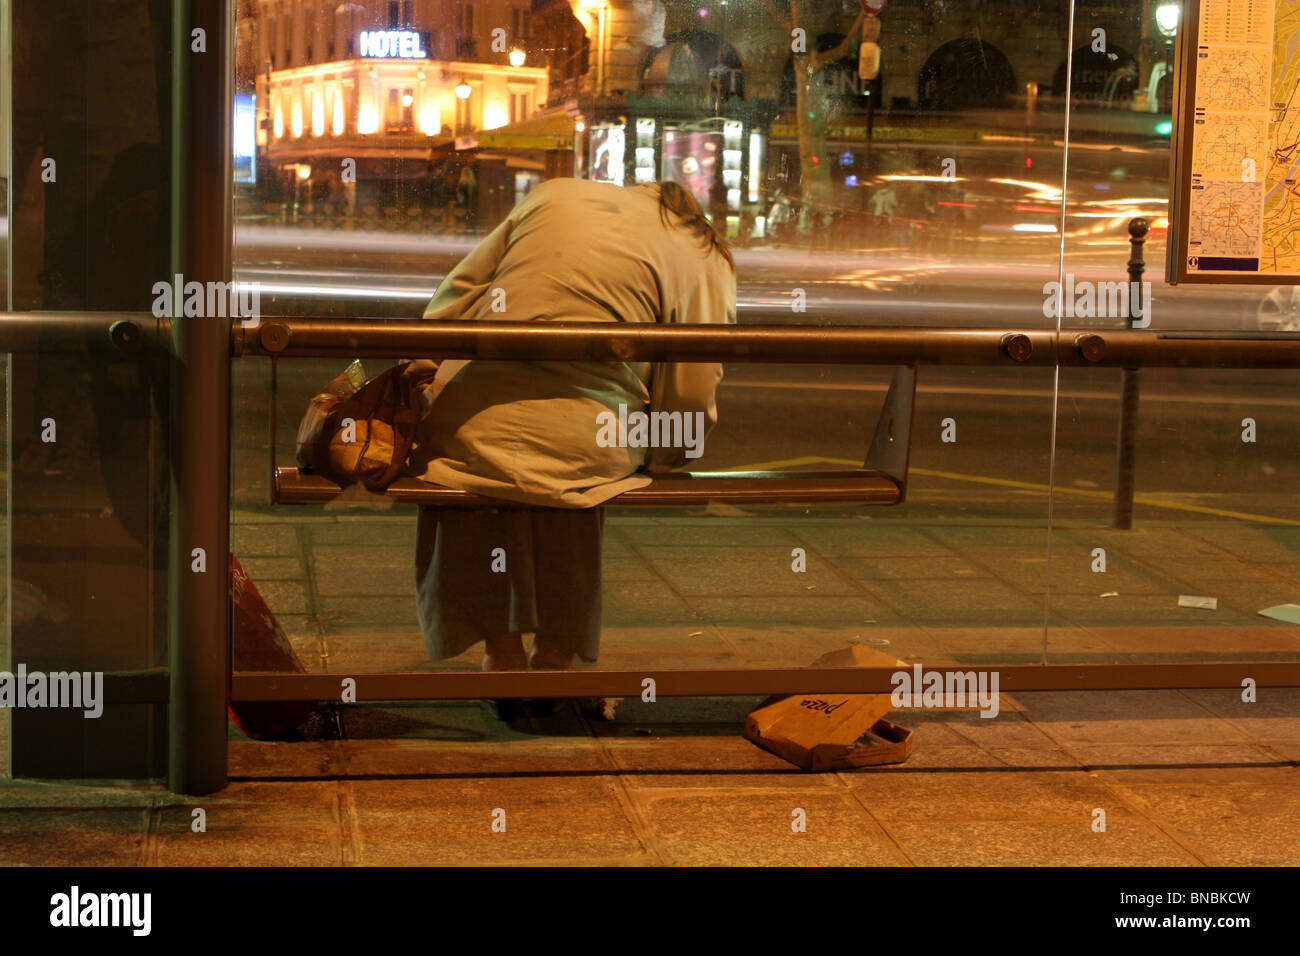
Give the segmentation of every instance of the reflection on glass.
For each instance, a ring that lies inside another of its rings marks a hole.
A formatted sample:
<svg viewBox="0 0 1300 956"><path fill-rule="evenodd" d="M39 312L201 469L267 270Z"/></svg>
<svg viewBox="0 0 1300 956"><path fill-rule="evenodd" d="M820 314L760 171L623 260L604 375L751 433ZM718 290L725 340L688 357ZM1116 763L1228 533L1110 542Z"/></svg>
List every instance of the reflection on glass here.
<svg viewBox="0 0 1300 956"><path fill-rule="evenodd" d="M1210 661L1294 657L1300 648L1285 624L1260 613L1289 602L1300 582L1300 543L1292 488L1297 451L1290 429L1274 430L1290 414L1295 386L1293 371L1148 368L1128 375L1137 392L1136 414L1121 427L1121 371L1110 369L1063 369L1060 380L1047 643L1048 660L1100 663ZM1263 285L1168 286L1163 280L1168 229L1168 148L1173 90L1173 45L1181 24L1177 3L1134 6L1139 28L1129 39L1110 34L1093 40L1104 52L1075 51L1075 88L1066 197L1067 217L1093 226L1066 232L1062 273L1078 304L1092 300L1089 316L1063 319L1064 326L1283 333L1298 328L1294 288ZM1107 289L1127 279L1128 223L1139 216L1150 224L1143 253L1147 268L1138 291L1146 305L1138 322ZM1126 426L1134 438L1132 528L1117 528L1117 489L1121 484L1117 431ZM1113 53L1124 67L1113 83L1096 74L1100 56ZM1266 83L1239 70L1232 76L1233 89ZM1075 36L1086 36L1094 24L1080 16Z"/></svg>
<svg viewBox="0 0 1300 956"><path fill-rule="evenodd" d="M973 4L723 0L635 7L537 0L517 3L500 28L465 4L423 7L393 51L358 41L384 17L380 4L349 3L308 43L256 4L242 10L238 87L256 112L255 175L237 186L236 274L260 284L267 313L418 317L445 276L541 182L567 176L624 186L672 179L687 190L734 249L740 323L1056 328L1123 326L1129 220L1147 219L1146 262L1162 262L1166 230L1176 7L1128 0L1099 19L1080 13L1071 50L1067 3L1012 0L993 13ZM850 641L885 641L901 657L1040 660L1048 589L1048 503L1052 488L1062 521L1075 517L1068 500L1100 501L1114 434L1067 428L1076 402L1090 415L1116 399L1117 375L1068 387L1060 397L1061 455L1052 474L1053 370L925 367L919 378L908 503L895 509L666 513L612 509L605 539L606 619L601 666L803 664ZM293 508L310 521L275 553L300 567L276 609L321 666L424 667L409 579L413 521L343 495L326 509ZM860 464L891 370L734 364L719 387L720 421L699 467L834 468ZM1286 289L1170 289L1148 270L1142 315L1155 328L1286 328L1299 311ZM266 367L237 362L236 504L252 541L264 519ZM297 415L345 361L282 361L278 373L279 463L290 463ZM1094 464L1076 482L1074 440ZM472 653L452 666L478 667Z"/></svg>
<svg viewBox="0 0 1300 956"><path fill-rule="evenodd" d="M981 25L980 40L954 38L945 21L916 3L846 8L814 1L671 3L655 10L557 2L521 4L502 37L464 4L402 26L421 39L406 56L352 43L382 11L358 2L310 50L250 6L240 36L240 89L258 105L256 179L238 189L236 259L239 277L260 282L267 312L419 316L442 278L540 182L565 175L626 186L672 179L687 190L734 249L742 323L1049 326L1042 289L1057 277L1061 224L1066 12L1027 1ZM1045 521L1051 382L1046 370L953 369L927 369L921 377L908 504L902 509L689 514L613 510L605 542L605 634L601 665L803 664L850 641L885 640L907 654L955 653L964 628L1008 625L1040 642L1043 603L1023 590L1041 584ZM861 465L891 372L890 368L729 366L719 394L720 420L700 467L838 468ZM420 633L407 584L413 528L406 518L372 515L365 520L364 566L388 569L365 582L338 578L350 540L335 540L326 523L283 543L310 579L285 607L312 659L427 666L407 637ZM291 434L306 400L341 370L337 362L293 361L277 369L280 434ZM241 435L260 435L266 410L265 369L242 361L236 368ZM236 503L255 525L264 459L236 450ZM1108 61L1084 65L1098 97L1117 108L1132 89L1097 73ZM1064 219L1066 234L1099 235L1097 218L1082 208ZM980 536L993 537L1025 560L979 557ZM1028 499L1005 482L1032 482L1037 490ZM329 509L348 514L345 494Z"/></svg>
<svg viewBox="0 0 1300 956"><path fill-rule="evenodd" d="M1115 370L1070 370L1062 372L1063 407L1059 422L1049 630L1049 659L1104 663L1248 659L1293 659L1300 648L1292 626L1261 613L1293 602L1300 579L1300 515L1292 493L1298 450L1289 427L1295 392L1293 371L1144 369L1142 373L1131 530L1116 530L1112 519L1117 465L1115 436L1120 374Z"/></svg>

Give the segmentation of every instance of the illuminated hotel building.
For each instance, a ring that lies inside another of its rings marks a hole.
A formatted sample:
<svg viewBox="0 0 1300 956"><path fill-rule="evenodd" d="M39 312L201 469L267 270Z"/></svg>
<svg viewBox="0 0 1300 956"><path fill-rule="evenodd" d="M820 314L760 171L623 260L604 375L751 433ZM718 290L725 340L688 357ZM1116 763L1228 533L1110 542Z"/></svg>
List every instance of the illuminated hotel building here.
<svg viewBox="0 0 1300 956"><path fill-rule="evenodd" d="M542 65L528 65L529 0L248 0L239 7L237 84L252 115L244 123L255 130L256 149L264 170L315 178L314 165L356 159L359 179L387 175L394 162L429 161L435 148L451 149L456 138L517 123L535 112L547 100L547 71ZM240 137L240 117L236 116L236 140Z"/></svg>
<svg viewBox="0 0 1300 956"><path fill-rule="evenodd" d="M769 162L786 171L798 158L790 121L783 128L793 157L774 156L769 141L775 120L794 111L794 63L778 25L757 28L745 18L747 6L718 0L675 0L651 5L628 0L243 0L237 24L236 179L270 193L289 186L295 211L344 192L346 208L399 205L378 198L399 193L413 205L420 189L398 190L392 185L423 178L428 208L447 204L472 167L477 220L494 222L538 180L569 174L621 184L671 179L684 184L733 237L743 229L742 216L763 218L774 192L763 187ZM827 70L857 93L854 65ZM355 160L355 183L334 184L344 160ZM841 113L861 110L847 94L830 105ZM784 52L777 58L765 54L775 43Z"/></svg>

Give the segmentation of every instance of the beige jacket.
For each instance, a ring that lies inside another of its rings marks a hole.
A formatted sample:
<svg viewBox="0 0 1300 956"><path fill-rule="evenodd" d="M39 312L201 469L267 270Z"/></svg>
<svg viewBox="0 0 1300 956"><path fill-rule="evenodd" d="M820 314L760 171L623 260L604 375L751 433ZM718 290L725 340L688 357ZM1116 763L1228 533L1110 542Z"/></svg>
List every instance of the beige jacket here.
<svg viewBox="0 0 1300 956"><path fill-rule="evenodd" d="M720 364L474 361L443 362L434 386L425 392L426 405L412 461L423 480L513 502L567 508L588 508L650 482L641 466L694 467L704 438L716 422L715 393L723 372ZM575 178L541 182L443 281L423 314L430 319L546 322L735 323L737 279L728 263L686 228L661 222L656 183L624 188ZM680 423L656 416L648 436L634 413L681 413ZM644 447L658 440L676 447Z"/></svg>

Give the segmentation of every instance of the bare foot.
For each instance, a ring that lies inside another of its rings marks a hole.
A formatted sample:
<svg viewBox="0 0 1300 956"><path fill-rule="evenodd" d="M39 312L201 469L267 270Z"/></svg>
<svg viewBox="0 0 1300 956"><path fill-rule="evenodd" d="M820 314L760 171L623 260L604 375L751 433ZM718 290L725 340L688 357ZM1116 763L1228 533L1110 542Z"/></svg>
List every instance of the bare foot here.
<svg viewBox="0 0 1300 956"><path fill-rule="evenodd" d="M566 652L542 639L535 639L533 645L528 654L528 668L533 669L564 670L572 669L574 665L575 654L571 652Z"/></svg>
<svg viewBox="0 0 1300 956"><path fill-rule="evenodd" d="M485 652L482 664L482 670L487 671L512 670L526 670L529 662L524 653L521 635L516 633L497 638L489 639L485 642Z"/></svg>

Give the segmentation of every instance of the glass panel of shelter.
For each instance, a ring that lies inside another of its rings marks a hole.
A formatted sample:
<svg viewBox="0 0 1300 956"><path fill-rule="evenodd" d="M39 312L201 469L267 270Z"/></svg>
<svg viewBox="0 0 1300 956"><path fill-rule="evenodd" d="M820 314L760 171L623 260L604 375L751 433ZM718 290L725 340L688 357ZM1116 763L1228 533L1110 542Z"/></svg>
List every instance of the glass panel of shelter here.
<svg viewBox="0 0 1300 956"><path fill-rule="evenodd" d="M740 324L1052 328L1042 290L1060 272L1068 5L1028 0L988 6L866 3L862 7L807 0L668 3L642 23L636 10L599 3L423 4L393 28L386 5L361 1L316 26L311 58L292 11L273 23L260 3L241 8L236 97L250 119L236 148L249 158L237 187L235 277L259 283L266 314L418 317L441 278L536 182L562 175L626 184L671 178L690 189L732 245L737 262ZM1019 660L1042 653L1053 373L1050 368L924 366L919 372L907 503L893 507L714 508L672 512L611 506L606 531L602 668L799 666L855 642L913 662ZM477 669L481 648L439 665L427 661L419 637L411 575L415 518L410 507L268 506L266 428L270 362L237 360L232 541L309 669L382 671L442 667ZM889 366L728 364L719 395L720 422L698 467L834 469L861 465L892 370ZM305 358L278 362L278 464L293 463L293 433L309 398L347 362ZM1137 29L1136 3L1116 28L1116 43Z"/></svg>
<svg viewBox="0 0 1300 956"><path fill-rule="evenodd" d="M4 356L3 428L4 462L3 614L0 671L71 675L59 705L50 694L43 705L0 707L0 774L33 777L156 777L165 769L166 708L143 702L104 703L104 673L161 670L167 664L167 569L170 355L150 346L125 355L109 343L107 317L98 325L93 316L120 311L149 315L155 305L155 282L169 275L170 225L170 8L142 2L122 4L88 31L86 8L69 4L14 4L0 3L0 286L26 344ZM97 680L99 711L76 706L73 689L94 695ZM85 317L85 339L66 330Z"/></svg>
<svg viewBox="0 0 1300 956"><path fill-rule="evenodd" d="M1294 660L1300 649L1292 621L1260 614L1293 602L1300 582L1300 513L1295 494L1300 448L1295 441L1295 370L1146 368L1136 374L1115 369L1062 368L1057 434L1047 653L1050 662L1145 663L1278 659ZM1075 23L1074 88L1061 303L1064 327L1089 329L1144 328L1164 332L1297 334L1300 330L1293 287L1283 278L1260 284L1167 284L1164 267L1171 234L1168 203L1175 82L1174 44L1182 29L1179 3L1129 3L1117 12L1081 12ZM1242 691L1184 691L1217 714L1242 705ZM1138 218L1145 270L1140 283L1129 287L1130 223ZM1130 460L1118 454L1126 435L1134 450ZM1133 398L1126 414L1123 399L1126 378ZM1188 716L1205 713L1182 698ZM1127 480L1131 495L1117 491Z"/></svg>

